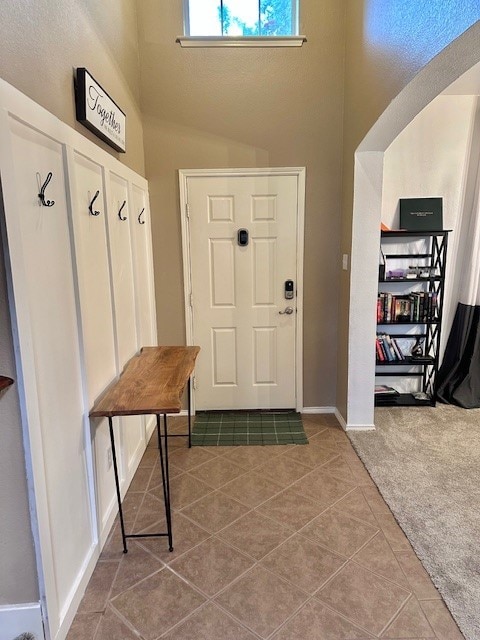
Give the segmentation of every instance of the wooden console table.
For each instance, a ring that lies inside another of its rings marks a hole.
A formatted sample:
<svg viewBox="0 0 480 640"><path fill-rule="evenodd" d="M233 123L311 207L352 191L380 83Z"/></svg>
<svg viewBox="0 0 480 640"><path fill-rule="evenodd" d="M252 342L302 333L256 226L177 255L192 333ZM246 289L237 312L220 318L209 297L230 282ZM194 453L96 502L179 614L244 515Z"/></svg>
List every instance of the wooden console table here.
<svg viewBox="0 0 480 640"><path fill-rule="evenodd" d="M168 536L169 550L173 552L168 454L168 437L167 414L181 412L181 399L186 385L188 385L188 426L189 446L191 446L191 398L190 377L193 371L199 347L167 346L145 347L127 363L120 377L96 402L90 413L91 418L108 417L115 481L121 528L124 554L128 551L126 543L127 538ZM156 415L156 423L167 527L167 532L146 534L126 534L125 530L121 500L114 437L113 416L152 414ZM163 413L164 420L164 446L163 448L160 426L160 417Z"/></svg>

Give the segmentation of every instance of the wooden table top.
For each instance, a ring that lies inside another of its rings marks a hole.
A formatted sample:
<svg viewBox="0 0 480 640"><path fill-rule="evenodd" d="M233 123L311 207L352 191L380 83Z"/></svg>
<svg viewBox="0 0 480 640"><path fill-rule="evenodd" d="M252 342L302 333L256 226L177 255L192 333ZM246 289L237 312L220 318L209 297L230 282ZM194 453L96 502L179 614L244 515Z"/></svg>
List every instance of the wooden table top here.
<svg viewBox="0 0 480 640"><path fill-rule="evenodd" d="M129 360L118 380L111 385L102 396L98 399L90 413L91 418L110 416L173 413L179 413L181 409L181 398L186 384L194 369L196 357L201 348L194 346L160 346L142 348L139 354Z"/></svg>

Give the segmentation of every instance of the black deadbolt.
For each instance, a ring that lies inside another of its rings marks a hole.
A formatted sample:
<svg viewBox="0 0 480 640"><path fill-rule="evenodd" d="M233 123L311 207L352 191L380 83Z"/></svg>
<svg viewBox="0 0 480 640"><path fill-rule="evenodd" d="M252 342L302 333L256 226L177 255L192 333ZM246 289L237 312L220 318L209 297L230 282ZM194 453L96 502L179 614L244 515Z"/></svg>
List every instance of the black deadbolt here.
<svg viewBox="0 0 480 640"><path fill-rule="evenodd" d="M284 295L285 299L293 299L294 297L294 281L289 279L285 281L284 290Z"/></svg>
<svg viewBox="0 0 480 640"><path fill-rule="evenodd" d="M247 246L249 241L249 237L248 230L246 229L239 229L237 235L238 246Z"/></svg>

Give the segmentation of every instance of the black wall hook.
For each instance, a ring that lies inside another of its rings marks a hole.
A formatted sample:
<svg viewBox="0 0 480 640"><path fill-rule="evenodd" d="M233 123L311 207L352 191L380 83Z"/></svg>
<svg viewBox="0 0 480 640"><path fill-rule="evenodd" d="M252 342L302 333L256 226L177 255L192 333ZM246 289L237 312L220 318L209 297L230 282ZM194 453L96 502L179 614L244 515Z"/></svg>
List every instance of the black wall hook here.
<svg viewBox="0 0 480 640"><path fill-rule="evenodd" d="M126 204L126 200L124 200L124 201L120 208L118 212L118 215L120 220L123 221L127 220L127 216L122 216L122 211Z"/></svg>
<svg viewBox="0 0 480 640"><path fill-rule="evenodd" d="M38 196L42 205L43 206L50 207L54 205L56 201L50 200L46 200L45 197L45 190L52 178L52 172L49 172L43 184L40 189ZM39 178L40 178L40 174L37 174Z"/></svg>
<svg viewBox="0 0 480 640"><path fill-rule="evenodd" d="M94 196L89 205L89 211L91 215L96 216L100 215L100 211L94 211L93 209L93 205L95 201L99 195L99 190L97 190Z"/></svg>
<svg viewBox="0 0 480 640"><path fill-rule="evenodd" d="M141 218L145 210L143 207L138 216L138 220L139 224L145 224L145 221L143 220L141 220Z"/></svg>

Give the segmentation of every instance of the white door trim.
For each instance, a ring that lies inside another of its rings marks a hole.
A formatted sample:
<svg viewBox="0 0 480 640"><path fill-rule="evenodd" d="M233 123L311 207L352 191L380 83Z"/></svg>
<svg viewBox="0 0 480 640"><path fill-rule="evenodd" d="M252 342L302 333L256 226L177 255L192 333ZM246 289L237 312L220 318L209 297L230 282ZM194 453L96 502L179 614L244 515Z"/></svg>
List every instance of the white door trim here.
<svg viewBox="0 0 480 640"><path fill-rule="evenodd" d="M190 302L192 286L191 273L191 257L189 235L189 219L187 195L187 182L189 178L198 177L245 177L257 175L262 177L275 176L295 176L297 180L297 236L296 240L297 260L296 285L297 291L297 306L295 336L295 348L296 410L300 412L303 408L303 279L304 245L305 193L306 173L306 167L276 167L272 168L216 169L195 169L179 170L180 202L182 237L183 272L184 278L184 298L186 329L186 345L193 345L193 310ZM195 411L195 395L193 384L192 395L192 410Z"/></svg>

